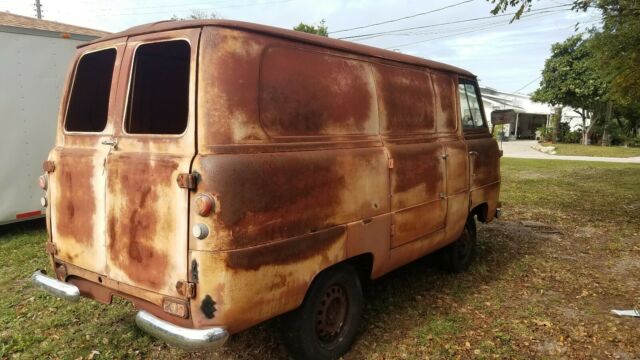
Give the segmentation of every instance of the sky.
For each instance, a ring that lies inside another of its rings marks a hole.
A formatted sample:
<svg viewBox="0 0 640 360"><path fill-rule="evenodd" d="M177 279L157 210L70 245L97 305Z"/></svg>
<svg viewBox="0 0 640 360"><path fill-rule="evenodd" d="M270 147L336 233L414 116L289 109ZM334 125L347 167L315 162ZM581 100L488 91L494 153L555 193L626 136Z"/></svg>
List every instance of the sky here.
<svg viewBox="0 0 640 360"><path fill-rule="evenodd" d="M44 19L113 32L121 31L140 24L168 19L173 16L186 17L193 11L213 13L225 19L246 21L290 29L301 22L316 24L324 18L329 30L329 36L387 49L446 63L466 69L477 75L482 85L506 92L532 93L538 86L540 75L552 44L563 40L575 33L576 23L582 28L597 25L599 17L595 12L577 13L570 10L570 0L534 0L532 12L510 24L511 15L491 16L492 4L485 0L443 0L433 1L399 0L184 0L41 0ZM0 11L35 17L34 0L0 0Z"/></svg>

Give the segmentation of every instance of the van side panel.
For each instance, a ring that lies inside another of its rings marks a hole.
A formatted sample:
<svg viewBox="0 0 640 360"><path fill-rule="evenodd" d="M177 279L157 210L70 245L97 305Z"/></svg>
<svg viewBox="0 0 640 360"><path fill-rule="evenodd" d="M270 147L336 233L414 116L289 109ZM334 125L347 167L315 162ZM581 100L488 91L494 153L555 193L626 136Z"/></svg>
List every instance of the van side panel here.
<svg viewBox="0 0 640 360"><path fill-rule="evenodd" d="M209 217L192 219L210 226L215 232L205 240L191 240L192 249L215 251L235 249L259 245L315 232L354 221L373 217L389 211L387 163L383 148L367 148L252 154L203 155L197 158L192 168L203 176L197 191L211 193L216 197L216 215Z"/></svg>
<svg viewBox="0 0 640 360"><path fill-rule="evenodd" d="M198 105L198 153L211 153L209 146L214 144L259 143L269 143L268 137L258 120L259 112L258 87L261 56L266 42L263 37L237 31L219 28L204 27L201 34L200 44L198 82L199 92Z"/></svg>
<svg viewBox="0 0 640 360"><path fill-rule="evenodd" d="M391 174L392 207L395 230L392 241L392 247L396 247L443 228L445 224L446 201L443 197L445 190L445 163L443 157L444 152L439 142L427 142L423 143L399 145L388 143L387 148L394 164Z"/></svg>
<svg viewBox="0 0 640 360"><path fill-rule="evenodd" d="M215 213L204 218L191 211L190 223L208 225L210 235L201 241L190 235L189 277L197 286L196 297L191 300L191 311L195 327L222 325L235 332L295 308L301 303L312 280L323 269L365 251L374 253L377 268L387 260L389 245L389 161L378 137L377 104L374 85L367 63L328 53L318 53L318 49L269 37L218 28L203 28L201 40L198 115L199 153L192 165L192 171L201 174L196 193L210 193L215 199ZM333 80L308 82L314 73ZM383 245L377 248L361 246L368 241ZM319 108L303 108L301 104L316 102ZM312 127L320 123L332 125L321 129ZM311 73L299 64L313 65ZM191 208L196 206L192 195Z"/></svg>
<svg viewBox="0 0 640 360"><path fill-rule="evenodd" d="M488 132L485 134L467 134L465 137L470 152L475 152L480 155L471 157L470 166L471 185L470 196L470 208L472 209L481 204L487 204L486 222L491 221L494 217L499 197L500 181L500 151L497 143Z"/></svg>

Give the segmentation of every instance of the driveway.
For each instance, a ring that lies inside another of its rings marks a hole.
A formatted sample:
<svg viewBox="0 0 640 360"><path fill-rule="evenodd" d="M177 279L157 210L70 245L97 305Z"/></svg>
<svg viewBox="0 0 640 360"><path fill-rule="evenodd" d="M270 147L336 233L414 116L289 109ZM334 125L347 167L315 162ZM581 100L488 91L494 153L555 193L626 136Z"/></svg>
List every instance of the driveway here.
<svg viewBox="0 0 640 360"><path fill-rule="evenodd" d="M574 156L552 155L540 152L531 147L536 144L536 140L519 140L517 141L510 141L502 142L501 147L504 153L504 157L517 158L542 159L559 160L593 161L600 162L631 163L636 163L640 164L640 157L621 158L607 157Z"/></svg>

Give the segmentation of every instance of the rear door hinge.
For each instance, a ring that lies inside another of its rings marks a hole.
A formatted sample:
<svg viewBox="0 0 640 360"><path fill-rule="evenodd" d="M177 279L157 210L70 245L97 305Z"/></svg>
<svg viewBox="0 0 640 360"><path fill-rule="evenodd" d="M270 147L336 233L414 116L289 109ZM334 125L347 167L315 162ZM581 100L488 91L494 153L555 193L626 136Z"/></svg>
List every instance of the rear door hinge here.
<svg viewBox="0 0 640 360"><path fill-rule="evenodd" d="M48 160L47 160L42 163L42 167L44 172L49 173L54 172L55 168L55 164L54 161Z"/></svg>
<svg viewBox="0 0 640 360"><path fill-rule="evenodd" d="M196 173L183 173L178 175L177 180L179 187L184 188L191 190L195 190L197 186L198 178L198 174Z"/></svg>
<svg viewBox="0 0 640 360"><path fill-rule="evenodd" d="M392 158L388 158L388 167L389 169L393 169L394 167L394 159Z"/></svg>
<svg viewBox="0 0 640 360"><path fill-rule="evenodd" d="M48 241L47 241L45 245L45 246L47 253L52 254L50 255L55 255L59 252L58 251L56 244L52 242Z"/></svg>
<svg viewBox="0 0 640 360"><path fill-rule="evenodd" d="M191 282L181 280L176 283L176 289L179 295L183 296L190 299L190 298L194 298L196 294L196 284Z"/></svg>

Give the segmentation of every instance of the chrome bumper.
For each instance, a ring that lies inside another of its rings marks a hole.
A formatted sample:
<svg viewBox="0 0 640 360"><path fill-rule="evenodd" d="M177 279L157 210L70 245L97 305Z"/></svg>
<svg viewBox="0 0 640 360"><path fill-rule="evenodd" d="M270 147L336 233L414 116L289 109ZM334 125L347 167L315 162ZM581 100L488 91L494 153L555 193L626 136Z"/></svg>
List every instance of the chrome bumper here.
<svg viewBox="0 0 640 360"><path fill-rule="evenodd" d="M80 292L79 288L71 284L63 282L53 278L46 276L42 270L37 270L31 277L32 282L39 288L48 292L51 294L63 299L70 301L78 301L80 297Z"/></svg>
<svg viewBox="0 0 640 360"><path fill-rule="evenodd" d="M160 319L142 309L137 314L135 320L138 327L144 331L168 343L187 351L211 350L221 347L229 337L229 333L224 329L219 327L204 329L192 329L181 327Z"/></svg>
<svg viewBox="0 0 640 360"><path fill-rule="evenodd" d="M219 327L204 329L192 329L181 327L160 319L141 309L137 314L135 319L137 326L146 332L168 343L187 351L211 350L218 348L224 344L229 337L229 333L224 329ZM80 292L79 288L71 284L63 282L45 275L42 270L38 270L31 277L33 283L38 287L60 298L71 301L78 301L80 297Z"/></svg>

